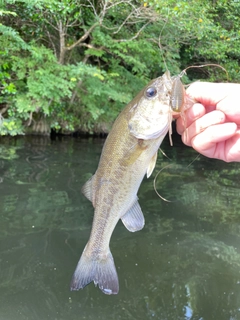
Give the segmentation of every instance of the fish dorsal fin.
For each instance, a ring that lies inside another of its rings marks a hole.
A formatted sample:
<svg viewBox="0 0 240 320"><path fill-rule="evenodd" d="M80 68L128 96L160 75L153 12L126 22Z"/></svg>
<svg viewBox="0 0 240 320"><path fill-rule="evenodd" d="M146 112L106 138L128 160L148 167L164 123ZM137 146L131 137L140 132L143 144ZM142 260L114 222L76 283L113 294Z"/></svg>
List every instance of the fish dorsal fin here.
<svg viewBox="0 0 240 320"><path fill-rule="evenodd" d="M152 158L148 166L147 171L147 177L148 179L151 175L155 167L157 159L158 152L156 152L154 156Z"/></svg>
<svg viewBox="0 0 240 320"><path fill-rule="evenodd" d="M93 175L83 186L81 190L81 191L84 195L86 198L92 202L93 201L92 194L92 183Z"/></svg>
<svg viewBox="0 0 240 320"><path fill-rule="evenodd" d="M139 204L137 200L136 201L123 217L121 218L123 223L128 230L132 232L138 231L142 229L144 227L145 221L142 211Z"/></svg>

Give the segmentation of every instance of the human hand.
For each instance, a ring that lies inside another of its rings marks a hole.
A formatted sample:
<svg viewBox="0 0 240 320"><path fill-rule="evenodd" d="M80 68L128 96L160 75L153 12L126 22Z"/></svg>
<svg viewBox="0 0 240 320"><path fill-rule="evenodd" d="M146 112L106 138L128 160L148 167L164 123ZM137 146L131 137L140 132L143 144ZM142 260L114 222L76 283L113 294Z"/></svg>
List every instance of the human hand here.
<svg viewBox="0 0 240 320"><path fill-rule="evenodd" d="M186 145L191 146L200 153L210 158L214 158L223 160L227 162L235 161L240 162L240 84L222 83L217 83L197 82L190 85L186 92L188 97L194 101L198 102L184 112L184 116L177 119L177 132L182 135L182 140Z"/></svg>

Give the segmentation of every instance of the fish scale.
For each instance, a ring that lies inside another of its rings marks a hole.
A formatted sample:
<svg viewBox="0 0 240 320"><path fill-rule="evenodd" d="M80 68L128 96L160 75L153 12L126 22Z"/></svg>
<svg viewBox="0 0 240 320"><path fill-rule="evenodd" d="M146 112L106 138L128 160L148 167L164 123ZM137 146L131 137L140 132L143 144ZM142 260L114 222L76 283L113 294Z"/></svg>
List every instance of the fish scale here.
<svg viewBox="0 0 240 320"><path fill-rule="evenodd" d="M158 150L162 141L169 130L171 119L171 90L173 81L168 71L163 76L152 80L123 110L117 118L104 144L98 167L93 177L83 186L82 191L87 198L94 204L94 216L92 228L89 240L81 256L73 276L71 284L71 290L78 290L83 288L92 281L106 294L117 294L119 290L118 277L109 245L112 233L120 219L128 230L132 232L140 230L144 227L144 217L138 202L137 193L140 185L145 175L150 176L156 164Z"/></svg>

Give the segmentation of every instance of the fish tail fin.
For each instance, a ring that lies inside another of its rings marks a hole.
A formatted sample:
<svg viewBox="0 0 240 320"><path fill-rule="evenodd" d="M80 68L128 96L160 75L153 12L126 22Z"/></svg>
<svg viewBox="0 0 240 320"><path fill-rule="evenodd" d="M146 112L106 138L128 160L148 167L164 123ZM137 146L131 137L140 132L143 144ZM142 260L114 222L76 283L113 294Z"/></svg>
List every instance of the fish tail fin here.
<svg viewBox="0 0 240 320"><path fill-rule="evenodd" d="M106 294L118 294L119 288L118 277L114 262L113 257L109 249L107 253L103 258L99 256L87 255L84 249L82 256L81 256L72 278L71 285L71 290L78 290L83 288L91 282L94 281L95 286L98 285L102 292Z"/></svg>

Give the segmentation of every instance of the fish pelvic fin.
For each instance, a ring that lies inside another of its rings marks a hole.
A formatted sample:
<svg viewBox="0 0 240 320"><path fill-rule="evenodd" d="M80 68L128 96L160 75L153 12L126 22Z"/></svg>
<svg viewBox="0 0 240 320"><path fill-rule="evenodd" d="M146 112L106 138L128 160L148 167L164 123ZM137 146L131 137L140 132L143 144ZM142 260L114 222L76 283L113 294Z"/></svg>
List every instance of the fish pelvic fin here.
<svg viewBox="0 0 240 320"><path fill-rule="evenodd" d="M117 294L119 290L119 285L117 272L115 266L113 257L109 249L107 253L104 257L90 255L89 257L86 253L85 249L79 261L75 271L73 275L70 287L71 291L78 290L83 288L91 282L93 281L95 285L99 287L102 292L109 295L113 294Z"/></svg>
<svg viewBox="0 0 240 320"><path fill-rule="evenodd" d="M125 227L131 232L139 231L140 230L144 227L145 221L144 216L142 212L141 208L138 202L138 199L136 199L136 200L132 206L124 215L121 219Z"/></svg>
<svg viewBox="0 0 240 320"><path fill-rule="evenodd" d="M93 201L92 190L92 183L93 175L83 186L81 190L81 191L88 200L92 202Z"/></svg>

